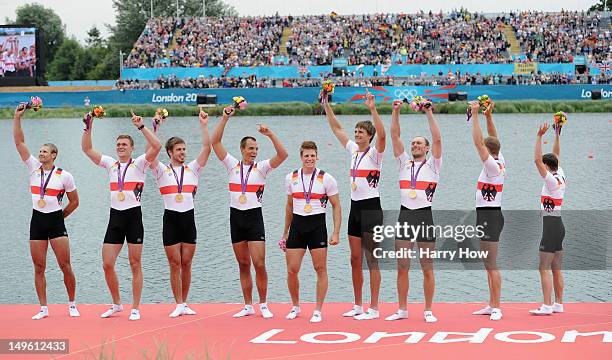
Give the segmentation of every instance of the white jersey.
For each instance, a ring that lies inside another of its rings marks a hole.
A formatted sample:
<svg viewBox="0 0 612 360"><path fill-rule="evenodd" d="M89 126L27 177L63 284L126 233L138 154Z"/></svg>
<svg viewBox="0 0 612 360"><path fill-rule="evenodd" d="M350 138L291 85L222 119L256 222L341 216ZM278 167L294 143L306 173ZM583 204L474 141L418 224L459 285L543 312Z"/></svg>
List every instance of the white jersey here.
<svg viewBox="0 0 612 360"><path fill-rule="evenodd" d="M359 147L354 141L349 140L346 145L345 149L351 154L351 160L349 173L351 185L351 199L355 201L379 197L379 182L382 165L383 153L379 153L374 146L370 146L369 150L360 162L363 152L359 152ZM354 180L356 187L352 185Z"/></svg>
<svg viewBox="0 0 612 360"><path fill-rule="evenodd" d="M5 72L15 72L15 59L14 55L9 55L7 51L4 56L4 68Z"/></svg>
<svg viewBox="0 0 612 360"><path fill-rule="evenodd" d="M442 162L441 158L437 159L432 156L426 160L424 166L421 161L415 162L411 160L407 153L403 152L398 158L399 166L399 181L401 205L409 209L417 209L431 206L434 194L436 190L439 178ZM410 197L412 190L411 178L413 171L416 178L415 189L416 197Z"/></svg>
<svg viewBox="0 0 612 360"><path fill-rule="evenodd" d="M259 162L255 162L247 179L247 174L251 165L242 165L243 179L247 181L244 196L246 196L246 202L242 203L239 201L242 195L241 180L241 162L228 153L223 163L227 170L229 179L230 207L240 210L246 210L261 207L267 174L272 170L269 159Z"/></svg>
<svg viewBox="0 0 612 360"><path fill-rule="evenodd" d="M146 176L146 168L150 165L143 154L132 161L127 170L125 170L128 163L120 163L113 158L105 155L102 156L99 166L106 169L109 175L111 204L111 208L118 210L124 210L139 206L141 197L144 187ZM122 177L125 172L122 194L123 193L125 197L123 201L120 200L118 178L118 170L120 166Z"/></svg>
<svg viewBox="0 0 612 360"><path fill-rule="evenodd" d="M544 177L545 182L542 188L541 193L540 205L544 216L550 215L551 216L560 216L561 207L562 205L566 187L566 182L564 173L561 167L558 167L557 171L552 174L549 170Z"/></svg>
<svg viewBox="0 0 612 360"><path fill-rule="evenodd" d="M479 176L478 181L477 188L475 196L476 200L476 207L501 207L503 187L506 170L506 166L504 158L501 152L499 152L497 161L490 154L483 164L483 168Z"/></svg>
<svg viewBox="0 0 612 360"><path fill-rule="evenodd" d="M171 167L171 164L166 165L160 162L152 171L155 178L164 202L165 209L181 212L185 212L194 209L194 197L196 193L199 179L199 175L202 168L196 160L179 167ZM177 201L177 196L179 193L177 178L180 182L182 170L183 172L183 179L181 193L179 199L182 201Z"/></svg>
<svg viewBox="0 0 612 360"><path fill-rule="evenodd" d="M62 209L62 201L66 192L71 192L76 190L75 182L72 175L68 172L60 168L55 168L51 171L43 171L41 180L41 174L42 164L34 156L30 155L30 157L24 162L30 173L30 188L32 199L32 205L34 210L45 213L51 213ZM44 186L48 179L49 179L42 198L44 201L44 206L40 207L39 201L41 200L40 189L45 187Z"/></svg>
<svg viewBox="0 0 612 360"><path fill-rule="evenodd" d="M309 191L312 174L303 175L303 183L302 180L302 169L293 171L286 176L285 183L286 190L288 195L292 196L293 200L293 213L298 215L307 216L325 213L329 197L338 194L337 182L334 177L322 170L317 169L310 194L310 204L313 210L309 213L305 212L306 202L304 190Z"/></svg>

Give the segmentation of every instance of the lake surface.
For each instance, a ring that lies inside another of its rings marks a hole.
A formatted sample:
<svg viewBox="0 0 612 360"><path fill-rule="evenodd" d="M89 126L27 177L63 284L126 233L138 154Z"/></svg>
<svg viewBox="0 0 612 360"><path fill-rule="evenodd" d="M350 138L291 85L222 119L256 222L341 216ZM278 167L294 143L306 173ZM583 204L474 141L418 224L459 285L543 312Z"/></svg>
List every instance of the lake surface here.
<svg viewBox="0 0 612 360"><path fill-rule="evenodd" d="M248 134L259 139L260 161L273 155L273 148L269 140L258 133L256 123L264 122L276 133L289 151L289 159L269 175L264 196L264 216L267 235L267 266L269 274L269 302L286 302L290 300L287 290L284 256L277 246L283 227L285 199L284 176L300 166L299 146L303 140L315 140L319 147L319 166L337 178L343 206L343 226L340 246L330 248L328 259L330 282L327 301L353 301L346 224L350 203L348 171L349 157L330 131L324 116L278 117L239 117L231 120L225 131L224 145L234 156L239 157L239 139ZM77 301L84 303L104 303L110 301L101 266L101 247L109 215L108 182L106 172L92 163L81 151L80 142L83 125L80 119L25 120L23 126L30 151L35 155L43 142L54 142L60 149L56 164L74 175L81 201L80 206L66 222L71 241L72 261L77 279ZM195 210L198 232L198 247L194 260L190 302L242 302L238 270L230 244L229 227L229 201L226 172L219 160L213 154L201 175ZM12 141L12 121L0 121L2 163L6 172L0 190L4 205L0 211L3 251L0 280L0 303L37 303L28 240L31 209L26 167L21 163ZM570 210L611 210L612 198L608 189L612 176L610 142L612 135L612 113L602 114L571 114L562 136L561 161L568 183L563 208ZM533 163L533 148L538 124L551 120L551 115L535 114L501 114L495 116L503 153L507 162L507 175L504 187L504 210L538 210L542 181ZM432 208L443 210L467 210L474 208L474 187L482 166L472 143L471 130L462 115L438 115L443 139L443 165ZM163 203L153 179L149 173L142 200L145 235L143 257L144 286L142 302L172 302L169 280L169 272L161 238ZM447 270L437 272L437 301L481 301L488 298L485 272L470 270ZM612 301L611 270L566 271L566 301ZM502 301L540 301L541 294L538 271L534 270L503 271ZM136 139L135 157L144 151L144 139L128 118L95 121L94 148L113 157L116 134L129 133ZM171 135L186 139L189 161L200 151L199 121L195 118L169 118L159 134L163 143ZM380 184L383 209L399 209L398 173L389 137ZM49 251L47 278L48 299L51 304L66 301L62 278L53 254ZM430 137L425 115L401 115L402 138L407 145L416 134ZM129 268L126 249L122 251L117 265L123 301L131 301ZM314 301L314 275L307 256L301 274L302 301ZM396 301L395 271L383 271L381 301ZM422 301L422 277L419 270L412 270L409 302ZM339 120L351 135L355 121L369 119L369 116L340 116ZM549 130L544 151L551 151L553 135ZM388 132L391 116L382 116ZM368 298L367 273L363 300ZM211 119L209 126L211 133L218 119ZM159 158L167 162L163 149ZM328 230L332 222L328 214Z"/></svg>

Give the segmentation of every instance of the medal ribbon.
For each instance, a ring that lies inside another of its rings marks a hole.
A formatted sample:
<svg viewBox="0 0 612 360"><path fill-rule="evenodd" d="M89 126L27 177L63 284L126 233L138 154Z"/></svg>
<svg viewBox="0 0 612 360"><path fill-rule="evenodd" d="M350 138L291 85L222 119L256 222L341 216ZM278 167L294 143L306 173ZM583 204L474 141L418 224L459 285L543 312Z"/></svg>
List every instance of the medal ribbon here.
<svg viewBox="0 0 612 360"><path fill-rule="evenodd" d="M184 166L181 165L181 173L180 182L176 172L170 163L169 166L169 167L172 171L176 180L178 187L178 192L179 194L182 193L183 184L184 176Z"/></svg>
<svg viewBox="0 0 612 360"><path fill-rule="evenodd" d="M311 199L311 195L313 186L314 180L316 176L317 169L315 168L312 174L309 186L309 189L307 193L304 182L303 174L303 170L302 168L301 176L304 198L307 204L309 204Z"/></svg>
<svg viewBox="0 0 612 360"><path fill-rule="evenodd" d="M49 174L45 182L44 177L44 170L42 166L40 167L41 177L41 185L39 189L40 199L44 199L45 193L49 182L54 170L55 170L55 165Z"/></svg>
<svg viewBox="0 0 612 360"><path fill-rule="evenodd" d="M359 154L356 154L353 164L352 173L352 181L355 182L356 176L357 171L356 171L359 165L365 156L369 151L370 147L368 145L368 147L361 156L358 161Z"/></svg>
<svg viewBox="0 0 612 360"><path fill-rule="evenodd" d="M116 163L118 164L118 170L117 174L118 180L118 184L119 192L122 192L125 178L127 170L132 161L131 157L125 168L123 172L123 174L121 174L121 164L120 162Z"/></svg>
<svg viewBox="0 0 612 360"><path fill-rule="evenodd" d="M410 186L412 190L416 189L416 187L418 175L422 167L425 165L426 161L425 159L420 166L419 166L415 176L414 167L414 161L412 162L411 169L411 184Z"/></svg>
<svg viewBox="0 0 612 360"><path fill-rule="evenodd" d="M241 160L240 165L240 175L241 187L241 191L243 195L246 193L248 181L250 174L255 163L252 163L249 168L246 175L246 178L244 178L243 173L243 163Z"/></svg>

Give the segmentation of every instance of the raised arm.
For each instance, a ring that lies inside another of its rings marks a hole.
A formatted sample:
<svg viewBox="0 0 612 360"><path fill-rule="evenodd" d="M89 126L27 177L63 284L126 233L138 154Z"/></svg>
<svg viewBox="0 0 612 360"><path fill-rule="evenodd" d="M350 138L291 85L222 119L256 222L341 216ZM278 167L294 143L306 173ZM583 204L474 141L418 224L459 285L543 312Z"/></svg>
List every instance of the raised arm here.
<svg viewBox="0 0 612 360"><path fill-rule="evenodd" d="M397 159L404 151L404 145L402 141L400 136L401 134L399 121L400 113L400 109L403 104L402 101L396 100L393 103L392 120L390 130L394 155Z"/></svg>
<svg viewBox="0 0 612 360"><path fill-rule="evenodd" d="M557 131L555 131L555 138L553 146L553 152L557 157L558 162L560 165L560 133Z"/></svg>
<svg viewBox="0 0 612 360"><path fill-rule="evenodd" d="M99 165L101 160L102 155L97 150L93 149L92 142L92 132L94 121L93 117L91 120L91 125L88 130L84 130L82 137L82 150L91 160L95 165Z"/></svg>
<svg viewBox="0 0 612 360"><path fill-rule="evenodd" d="M15 111L13 127L13 135L16 148L22 160L23 161L27 160L30 156L30 152L26 145L25 141L25 137L21 125L21 117L26 110L25 107L18 106Z"/></svg>
<svg viewBox="0 0 612 360"><path fill-rule="evenodd" d="M276 155L270 159L270 166L273 168L277 168L281 163L287 159L288 155L286 150L280 141L277 137L266 125L260 124L258 131L265 136L267 136L272 142L276 152Z"/></svg>
<svg viewBox="0 0 612 360"><path fill-rule="evenodd" d="M544 124L540 126L537 135L535 147L534 160L536 166L541 176L541 177L545 177L547 173L547 169L545 165L542 160L542 143L541 145L542 136L545 134L549 127L548 123L544 123Z"/></svg>
<svg viewBox="0 0 612 360"><path fill-rule="evenodd" d="M473 125L472 130L472 136L474 144L478 153L480 157L483 162L490 156L488 150L484 144L484 140L481 129L479 123L478 116L479 106L478 101L470 101L470 106L472 114L472 121Z"/></svg>
<svg viewBox="0 0 612 360"><path fill-rule="evenodd" d="M155 134L144 125L142 117L135 115L132 111L132 122L136 128L142 132L147 142L146 150L145 154L145 158L147 162L151 163L155 162L160 151L162 146L161 143Z"/></svg>
<svg viewBox="0 0 612 360"><path fill-rule="evenodd" d="M366 90L366 97L364 102L368 107L370 109L373 121L374 126L376 130L376 148L377 152L382 153L384 152L386 145L386 135L384 125L377 111L375 104L375 96Z"/></svg>
<svg viewBox="0 0 612 360"><path fill-rule="evenodd" d="M435 159L440 159L442 155L442 146L441 135L438 123L433 115L432 107L425 109L425 113L427 117L432 138L432 154Z"/></svg>
<svg viewBox="0 0 612 360"><path fill-rule="evenodd" d="M337 119L330 104L326 100L322 104L326 114L330 128L343 147L346 147L347 142L349 141L349 137L340 124Z"/></svg>
<svg viewBox="0 0 612 360"><path fill-rule="evenodd" d="M203 167L206 165L208 159L211 152L211 149L208 128L208 114L201 109L199 116L202 138L202 149L197 158L197 161L200 166Z"/></svg>
<svg viewBox="0 0 612 360"><path fill-rule="evenodd" d="M211 144L214 151L219 160L223 161L227 155L227 151L222 144L222 139L225 127L231 115L233 115L235 111L233 107L226 107L223 111L223 115L221 119L215 129L211 137Z"/></svg>
<svg viewBox="0 0 612 360"><path fill-rule="evenodd" d="M494 137L498 138L497 130L493 121L492 114L492 112L495 106L495 104L492 100L489 105L485 111L484 112L487 122L487 129L488 135Z"/></svg>
<svg viewBox="0 0 612 360"><path fill-rule="evenodd" d="M339 242L339 238L341 223L341 217L342 219L341 210L341 206L339 198L339 194L334 194L336 195L329 196L329 201L333 208L333 217L334 229L329 241L329 245L337 245Z"/></svg>

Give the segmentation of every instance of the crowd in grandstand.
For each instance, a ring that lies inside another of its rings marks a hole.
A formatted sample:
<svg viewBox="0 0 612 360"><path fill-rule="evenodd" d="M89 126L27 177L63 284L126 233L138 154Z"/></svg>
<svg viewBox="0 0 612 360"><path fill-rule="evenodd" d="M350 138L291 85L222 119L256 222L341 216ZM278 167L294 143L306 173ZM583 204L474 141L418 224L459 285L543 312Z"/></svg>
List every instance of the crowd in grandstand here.
<svg viewBox="0 0 612 360"><path fill-rule="evenodd" d="M508 51L509 44L500 27L505 24L512 25L522 50L529 59L535 59L539 62L571 62L574 54L586 55L589 61L609 61L612 50L610 30L599 27L601 19L599 13L571 12L552 13L528 12L512 13L502 16L486 16L462 11L449 13L385 14L340 16L335 14L327 15L293 17L289 16L204 18L153 19L149 21L125 63L126 67L157 67L170 66L189 67L274 65L279 57L285 58L288 65L315 65L330 64L333 58L346 58L350 65L373 65L399 63L424 64L508 63L513 61Z"/></svg>

